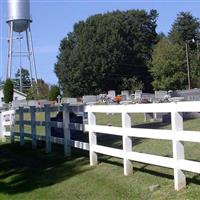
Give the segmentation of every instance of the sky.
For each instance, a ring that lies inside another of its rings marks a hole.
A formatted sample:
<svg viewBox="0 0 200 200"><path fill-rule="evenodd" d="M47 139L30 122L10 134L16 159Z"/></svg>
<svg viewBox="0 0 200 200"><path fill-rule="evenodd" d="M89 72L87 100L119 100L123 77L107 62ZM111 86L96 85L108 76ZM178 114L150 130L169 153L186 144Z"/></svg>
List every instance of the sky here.
<svg viewBox="0 0 200 200"><path fill-rule="evenodd" d="M136 0L138 1L130 0L30 0L30 9L32 20L31 26L36 64L38 78L42 78L46 82L50 84L57 84L58 80L54 72L54 65L57 60L56 56L58 55L60 42L69 32L73 31L73 24L79 21L87 19L89 16L100 13L104 13L116 10L143 9L147 11L154 9L158 10L159 15L157 23L157 32L163 32L166 34L170 31L171 27L179 12L184 11L190 11L194 17L200 18L200 0L159 0ZM5 79L7 56L7 45L8 25L6 24L7 14L7 0L0 0L0 78ZM14 75L19 67L19 58L15 58L13 61L12 74ZM22 61L22 67L27 68L27 59L23 58ZM19 48L19 40L16 39L14 49ZM22 40L22 48L24 48L25 41Z"/></svg>

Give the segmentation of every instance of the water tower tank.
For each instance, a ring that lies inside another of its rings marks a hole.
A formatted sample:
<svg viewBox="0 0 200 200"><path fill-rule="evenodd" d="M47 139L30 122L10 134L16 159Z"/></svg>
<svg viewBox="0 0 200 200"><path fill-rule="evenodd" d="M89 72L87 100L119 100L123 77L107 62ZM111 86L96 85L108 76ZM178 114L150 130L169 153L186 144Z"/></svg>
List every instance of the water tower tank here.
<svg viewBox="0 0 200 200"><path fill-rule="evenodd" d="M28 0L8 0L8 18L7 23L13 22L13 31L17 32L21 32L25 31L28 27L30 22L31 22L30 13L30 1Z"/></svg>

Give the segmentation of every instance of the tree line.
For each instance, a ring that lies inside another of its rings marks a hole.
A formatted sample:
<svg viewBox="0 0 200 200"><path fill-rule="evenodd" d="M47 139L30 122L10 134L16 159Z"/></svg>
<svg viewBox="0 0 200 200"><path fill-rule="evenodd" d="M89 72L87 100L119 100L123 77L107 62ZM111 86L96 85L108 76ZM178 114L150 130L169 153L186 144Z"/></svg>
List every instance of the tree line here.
<svg viewBox="0 0 200 200"><path fill-rule="evenodd" d="M170 32L166 35L161 33L156 33L158 14L156 10L152 10L148 12L144 10L129 10L127 11L117 11L94 15L89 17L84 21L80 21L74 24L73 31L69 33L62 40L60 44L59 51L55 65L55 72L59 80L59 84L65 95L70 96L79 96L89 94L97 94L106 92L111 89L119 92L122 90L128 90L133 92L137 89L141 89L149 92L153 90L167 90L184 89L188 88L188 71L190 76L191 88L200 87L200 57L199 53L200 25L199 19L194 17L190 12L180 12L172 25Z"/></svg>
<svg viewBox="0 0 200 200"><path fill-rule="evenodd" d="M55 101L57 100L57 96L60 95L60 89L57 85L53 85L49 86L44 80L40 79L37 80L37 84L34 79L31 81L30 75L28 70L23 68L22 68L20 73L20 69L18 69L16 75L15 73L15 78L11 79L8 79L0 84L4 85L3 89L4 97L4 102L7 103L12 102L13 99L14 89L20 90L24 93L27 94L27 100L34 100L47 99L51 101ZM21 78L22 88L20 88L20 75L21 73ZM32 85L31 83L32 81Z"/></svg>

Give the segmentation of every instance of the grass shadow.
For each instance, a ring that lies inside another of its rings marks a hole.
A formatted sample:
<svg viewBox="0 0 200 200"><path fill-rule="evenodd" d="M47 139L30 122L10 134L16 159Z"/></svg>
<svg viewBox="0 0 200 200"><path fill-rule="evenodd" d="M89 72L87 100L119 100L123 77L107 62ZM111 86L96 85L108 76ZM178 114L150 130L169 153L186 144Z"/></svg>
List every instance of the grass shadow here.
<svg viewBox="0 0 200 200"><path fill-rule="evenodd" d="M139 128L154 129L162 129L168 126L169 124L170 126L170 123L164 122L151 122L149 123L143 123L131 126L133 127L131 128Z"/></svg>
<svg viewBox="0 0 200 200"><path fill-rule="evenodd" d="M46 154L45 152L44 145L39 145L39 147L36 151L31 149L31 143L27 142L22 148L19 143L11 144L0 144L0 152L1 156L0 161L0 193L13 194L20 193L34 190L38 188L46 187L58 183L89 170L93 170L88 165L89 162L88 155L79 151L72 149L72 158L65 158L63 155L63 146L55 146L53 153ZM89 167L83 167L87 165Z"/></svg>

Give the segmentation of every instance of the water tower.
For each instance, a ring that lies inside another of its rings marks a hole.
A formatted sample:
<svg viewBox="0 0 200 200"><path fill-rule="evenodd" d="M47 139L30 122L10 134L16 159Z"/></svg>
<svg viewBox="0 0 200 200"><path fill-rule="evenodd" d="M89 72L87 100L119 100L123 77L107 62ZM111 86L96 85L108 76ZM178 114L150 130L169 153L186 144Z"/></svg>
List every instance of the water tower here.
<svg viewBox="0 0 200 200"><path fill-rule="evenodd" d="M12 78L12 68L13 62L12 64L13 57L18 57L20 62L19 66L20 72L20 90L22 90L22 62L22 57L24 57L28 58L29 70L31 82L31 86L32 86L33 80L37 83L37 72L36 68L35 61L33 46L31 30L30 25L32 21L31 17L30 16L30 1L28 0L8 0L8 15L7 24L9 25L8 38L8 58L7 62L6 79L8 78ZM20 40L19 41L18 50L14 49L13 48L13 44L17 41L16 39ZM22 51L22 42L25 42L26 49ZM25 33L25 37L21 36L23 31ZM33 70L34 68L34 72L33 74Z"/></svg>

